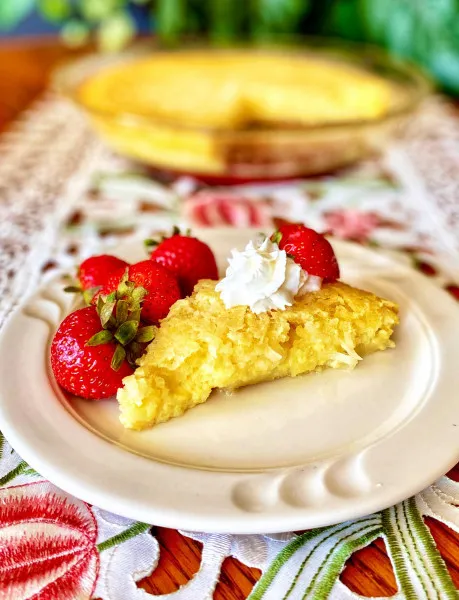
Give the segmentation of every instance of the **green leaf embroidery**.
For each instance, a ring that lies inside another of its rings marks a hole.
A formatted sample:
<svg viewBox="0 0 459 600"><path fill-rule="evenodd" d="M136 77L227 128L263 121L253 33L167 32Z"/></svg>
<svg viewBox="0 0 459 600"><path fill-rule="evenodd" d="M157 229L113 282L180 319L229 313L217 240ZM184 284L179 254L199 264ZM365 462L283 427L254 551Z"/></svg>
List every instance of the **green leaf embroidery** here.
<svg viewBox="0 0 459 600"><path fill-rule="evenodd" d="M290 542L278 556L257 584L248 600L262 600L276 578L279 588L275 590L279 595L279 600L287 600L295 589L295 598L300 593L306 597L321 600L325 600L334 584L338 575L347 559L355 550L368 544L382 533L380 515L374 515L354 522L348 522L335 526L309 531ZM332 546L323 560L319 563L314 572L305 578L306 567L314 558L315 553L320 552L324 545L328 545L332 542ZM298 559L302 560L298 568L293 566L298 563ZM308 588L303 589L306 583Z"/></svg>
<svg viewBox="0 0 459 600"><path fill-rule="evenodd" d="M41 476L36 470L29 466L29 467L24 470L22 474L36 477L41 477Z"/></svg>
<svg viewBox="0 0 459 600"><path fill-rule="evenodd" d="M338 541L324 561L315 577L311 582L310 586L304 595L311 594L314 599L321 600L327 600L334 585L347 560L351 557L354 552L368 545L383 533L380 525L373 525L359 530ZM322 570L322 575L318 572Z"/></svg>
<svg viewBox="0 0 459 600"><path fill-rule="evenodd" d="M109 549L122 543L150 529L151 525L141 522L137 522L122 532L98 544L97 548L99 552Z"/></svg>
<svg viewBox="0 0 459 600"><path fill-rule="evenodd" d="M0 486L4 486L12 480L21 474L27 471L30 467L25 461L21 461L16 467L3 476L0 480Z"/></svg>
<svg viewBox="0 0 459 600"><path fill-rule="evenodd" d="M258 582L247 600L262 600L265 593L270 587L282 568L298 549L302 548L307 542L315 538L324 532L330 530L332 527L325 527L308 531L291 541L278 555L271 564L268 569L263 575Z"/></svg>
<svg viewBox="0 0 459 600"><path fill-rule="evenodd" d="M415 499L412 498L381 513L383 528L387 543L388 550L394 567L395 574L401 590L406 598L415 598L419 600L428 600L433 597L445 599L457 599L457 591L427 527L424 523L417 508Z"/></svg>

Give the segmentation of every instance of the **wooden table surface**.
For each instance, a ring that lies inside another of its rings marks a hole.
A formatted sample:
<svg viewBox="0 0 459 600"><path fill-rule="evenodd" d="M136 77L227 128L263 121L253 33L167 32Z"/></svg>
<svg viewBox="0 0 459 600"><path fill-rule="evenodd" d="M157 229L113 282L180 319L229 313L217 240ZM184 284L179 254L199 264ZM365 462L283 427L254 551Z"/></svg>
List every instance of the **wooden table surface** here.
<svg viewBox="0 0 459 600"><path fill-rule="evenodd" d="M26 106L46 88L50 72L57 63L76 53L61 47L54 39L24 40L0 42L0 130L5 128ZM176 531L159 527L152 529L161 547L159 564L153 575L140 582L139 586L155 595L170 593L188 581L199 569L202 548L200 543L184 537ZM396 592L396 584L391 564L386 553L384 541L380 538L366 548L354 554L347 564L341 576L342 581L352 590L364 596L390 596ZM246 567L236 559L228 558L223 563L222 574L213 600L245 600L261 574L259 570ZM459 589L459 535L441 523L427 518L427 522L456 585ZM448 474L459 482L459 465Z"/></svg>

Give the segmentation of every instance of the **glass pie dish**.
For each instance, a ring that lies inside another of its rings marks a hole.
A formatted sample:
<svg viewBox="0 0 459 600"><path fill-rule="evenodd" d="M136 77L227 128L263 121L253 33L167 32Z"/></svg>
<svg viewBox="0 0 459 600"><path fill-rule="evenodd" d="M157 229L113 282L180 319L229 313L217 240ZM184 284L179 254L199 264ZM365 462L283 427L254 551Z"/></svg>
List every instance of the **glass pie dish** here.
<svg viewBox="0 0 459 600"><path fill-rule="evenodd" d="M58 79L60 90L74 101L88 116L96 132L114 151L151 167L176 173L193 175L203 180L221 182L280 179L321 174L349 165L381 149L401 131L407 119L429 91L429 82L418 70L373 49L334 43L302 40L300 44L293 44L224 48L189 46L174 51L142 46L116 57L89 57L60 72Z"/></svg>

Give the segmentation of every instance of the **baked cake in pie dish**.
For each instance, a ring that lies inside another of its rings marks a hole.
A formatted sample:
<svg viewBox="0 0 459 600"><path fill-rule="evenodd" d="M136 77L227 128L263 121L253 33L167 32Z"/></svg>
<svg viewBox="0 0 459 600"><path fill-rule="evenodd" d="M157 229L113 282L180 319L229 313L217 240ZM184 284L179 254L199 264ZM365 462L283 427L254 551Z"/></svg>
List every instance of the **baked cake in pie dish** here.
<svg viewBox="0 0 459 600"><path fill-rule="evenodd" d="M82 86L80 93L82 101L93 110L114 114L139 115L171 124L224 129L247 129L262 125L273 127L287 125L326 125L350 119L370 119L382 116L389 109L391 88L385 80L364 70L345 64L272 52L261 53L239 50L217 52L199 51L165 52L106 70L91 78Z"/></svg>
<svg viewBox="0 0 459 600"><path fill-rule="evenodd" d="M368 354L394 346L391 336L398 321L398 307L388 300L338 281L339 269L331 246L328 241L311 230L300 227L283 233L283 241L276 238L249 243L243 252L234 251L225 277L220 282L201 280L190 296L176 302L161 325L134 373L124 379L117 395L122 425L132 429L143 429L179 416L189 409L206 401L215 389L235 390L240 387L285 377L294 377L327 369L352 369ZM307 402L307 378L305 378L305 402ZM307 261L309 272L302 267Z"/></svg>
<svg viewBox="0 0 459 600"><path fill-rule="evenodd" d="M308 48L306 44L301 50L286 47L250 49L185 49L174 51L159 51L100 68L72 88L71 95L90 117L95 128L108 143L121 153L156 167L214 178L274 178L323 172L353 162L370 151L377 150L391 134L401 115L409 112L426 90L421 76L388 63L391 59L325 48Z"/></svg>

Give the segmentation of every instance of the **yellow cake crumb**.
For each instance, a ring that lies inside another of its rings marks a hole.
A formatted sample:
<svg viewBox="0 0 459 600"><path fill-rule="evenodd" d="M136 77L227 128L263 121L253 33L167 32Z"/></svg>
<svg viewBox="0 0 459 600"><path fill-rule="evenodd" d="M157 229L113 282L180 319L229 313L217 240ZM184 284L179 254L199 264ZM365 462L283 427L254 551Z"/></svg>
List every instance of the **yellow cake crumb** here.
<svg viewBox="0 0 459 600"><path fill-rule="evenodd" d="M203 280L197 285L192 296L175 302L134 373L123 380L124 386L118 390L121 423L127 428L142 429L181 415L187 410L206 401L214 388L235 388L259 382L321 370L327 367L353 369L363 355L394 346L391 336L398 321L398 309L396 305L373 294L341 283L325 284L319 291L306 294L285 310L254 314L248 307L242 306L226 309L215 289L216 281Z"/></svg>

